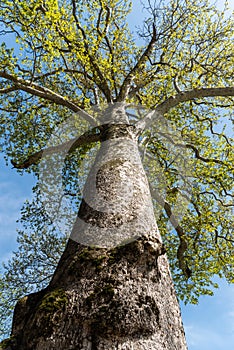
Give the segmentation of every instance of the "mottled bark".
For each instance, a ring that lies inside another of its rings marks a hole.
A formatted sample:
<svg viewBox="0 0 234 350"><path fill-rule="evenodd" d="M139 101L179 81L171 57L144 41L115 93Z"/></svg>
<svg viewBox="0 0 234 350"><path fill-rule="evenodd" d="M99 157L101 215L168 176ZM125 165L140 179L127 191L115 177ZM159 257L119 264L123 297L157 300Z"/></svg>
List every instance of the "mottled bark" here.
<svg viewBox="0 0 234 350"><path fill-rule="evenodd" d="M113 110L108 112L101 131L103 141L94 165L87 180L83 199L73 231L50 284L45 290L22 299L16 304L12 333L13 337L9 349L16 350L102 350L131 350L162 350L187 350L180 312L171 277L165 250L160 237L155 220L147 181L137 148L137 138L134 127L129 125L122 104Z"/></svg>

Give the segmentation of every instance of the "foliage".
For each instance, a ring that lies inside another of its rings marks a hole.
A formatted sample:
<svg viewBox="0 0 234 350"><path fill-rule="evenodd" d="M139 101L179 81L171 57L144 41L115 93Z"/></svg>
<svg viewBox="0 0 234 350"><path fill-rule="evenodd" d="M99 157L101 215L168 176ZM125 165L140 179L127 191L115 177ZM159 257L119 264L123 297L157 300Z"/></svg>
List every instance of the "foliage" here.
<svg viewBox="0 0 234 350"><path fill-rule="evenodd" d="M57 138L52 145L59 145L87 130L88 122L94 125L97 120L95 109L109 103L124 101L142 108L131 121L135 123L142 120L148 110L155 110L163 114L166 125L155 119L142 133L139 142L145 167L151 184L156 216L160 230L167 248L178 296L187 302L196 302L200 294L212 294L212 277L215 273L233 283L233 154L232 150L233 144L231 108L233 104L233 92L232 81L234 57L233 52L233 18L228 18L225 10L221 11L204 0L162 1L143 2L146 18L136 33L132 34L127 25L128 15L131 10L131 2L111 0L87 1L33 0L3 0L0 5L1 34L13 36L17 43L13 49L9 48L3 42L0 52L0 123L1 147L7 159L13 160L14 164L22 164L33 155L48 146L53 133ZM48 199L41 197L39 184L34 188L35 198L32 203L26 203L22 211L22 221L25 227L18 236L19 248L5 268L0 284L6 289L1 295L0 309L4 321L8 315L6 303L12 306L17 298L46 284L55 267L70 227L64 232L62 222L76 212L80 198L79 186L85 177L92 152L93 143L82 145L67 156L63 170L64 196L69 199L62 204L59 214L60 226L55 226L43 206ZM72 135L65 132L61 139L56 132L57 128L81 111L86 111L82 119L79 115ZM40 165L33 163L26 171L31 171L38 175ZM177 219L177 225L172 219L170 210Z"/></svg>

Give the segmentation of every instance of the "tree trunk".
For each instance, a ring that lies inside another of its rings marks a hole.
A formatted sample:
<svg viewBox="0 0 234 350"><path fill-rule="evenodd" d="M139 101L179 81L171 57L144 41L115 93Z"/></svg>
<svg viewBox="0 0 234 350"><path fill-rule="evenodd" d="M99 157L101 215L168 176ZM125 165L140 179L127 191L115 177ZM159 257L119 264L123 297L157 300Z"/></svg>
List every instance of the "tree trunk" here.
<svg viewBox="0 0 234 350"><path fill-rule="evenodd" d="M101 146L87 180L81 205L73 231L50 284L45 290L28 296L20 300L15 308L10 349L17 350L102 350L152 349L183 350L187 349L181 318L179 306L177 301L166 255L155 221L148 183L141 162L137 145L137 137L133 126L129 124L122 105L108 112L101 131L103 136Z"/></svg>

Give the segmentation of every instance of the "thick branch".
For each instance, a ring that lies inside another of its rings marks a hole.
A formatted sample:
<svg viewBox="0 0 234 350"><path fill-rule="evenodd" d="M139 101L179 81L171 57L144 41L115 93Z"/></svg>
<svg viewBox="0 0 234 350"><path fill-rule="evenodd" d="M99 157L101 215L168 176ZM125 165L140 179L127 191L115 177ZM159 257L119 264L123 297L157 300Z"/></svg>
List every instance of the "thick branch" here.
<svg viewBox="0 0 234 350"><path fill-rule="evenodd" d="M99 79L100 79L100 83L96 83L105 96L107 100L108 103L111 103L112 101L111 91L105 78L99 67L99 65L95 58L91 54L89 49L89 45L87 40L85 31L84 30L81 26L77 17L76 12L76 1L72 0L73 12L73 16L75 20L77 28L81 33L84 41L84 44L87 56L89 57L89 61L91 65L93 68L93 73L96 73Z"/></svg>
<svg viewBox="0 0 234 350"><path fill-rule="evenodd" d="M48 155L52 155L59 152L66 151L67 151L68 154L72 152L77 148L83 145L90 144L90 143L100 141L101 138L100 133L96 134L90 134L90 131L89 131L77 138L75 138L69 141L57 146L52 146L45 149L43 149L35 153L30 156L24 161L23 162L18 164L12 160L11 162L15 168L20 169L26 169L30 167L31 165L36 164L40 161L42 157Z"/></svg>
<svg viewBox="0 0 234 350"><path fill-rule="evenodd" d="M195 99L209 97L223 97L234 96L234 87L218 87L216 88L208 88L194 89L182 92L170 97L156 107L154 111L150 112L146 117L139 121L136 125L137 129L142 131L148 127L157 119L159 115L162 115L168 112L172 108L183 102Z"/></svg>
<svg viewBox="0 0 234 350"><path fill-rule="evenodd" d="M141 69L142 66L146 61L149 56L153 50L156 40L156 29L154 25L153 26L153 34L151 40L146 49L141 56L135 65L130 71L124 80L124 81L121 87L118 98L117 99L118 102L121 101L125 100L129 92L130 87L132 80L137 72Z"/></svg>
<svg viewBox="0 0 234 350"><path fill-rule="evenodd" d="M187 241L186 243L185 236L186 236L184 232L182 227L179 224L176 218L172 212L172 210L170 204L163 199L157 192L152 189L152 186L150 186L151 195L164 209L168 218L175 229L177 233L180 240L180 242L179 246L177 250L177 257L179 265L179 267L187 278L191 277L192 272L188 266L184 256L184 254L188 248Z"/></svg>
<svg viewBox="0 0 234 350"><path fill-rule="evenodd" d="M215 88L208 88L194 89L186 91L179 93L176 96L172 96L157 107L162 113L166 113L167 112L172 108L179 104L179 103L191 100L198 98L211 97L223 97L234 96L234 87L219 87Z"/></svg>
<svg viewBox="0 0 234 350"><path fill-rule="evenodd" d="M29 81L19 78L7 73L4 71L0 71L0 77L7 79L9 81L13 82L15 88L19 90L21 90L44 99L48 101L52 102L58 105L61 105L68 108L76 113L77 113L87 121L93 126L95 126L96 122L94 118L71 101L47 88L39 86L39 85Z"/></svg>
<svg viewBox="0 0 234 350"><path fill-rule="evenodd" d="M7 87L9 88L1 89L0 90L0 94L6 94L12 92L17 91L17 88L15 87Z"/></svg>

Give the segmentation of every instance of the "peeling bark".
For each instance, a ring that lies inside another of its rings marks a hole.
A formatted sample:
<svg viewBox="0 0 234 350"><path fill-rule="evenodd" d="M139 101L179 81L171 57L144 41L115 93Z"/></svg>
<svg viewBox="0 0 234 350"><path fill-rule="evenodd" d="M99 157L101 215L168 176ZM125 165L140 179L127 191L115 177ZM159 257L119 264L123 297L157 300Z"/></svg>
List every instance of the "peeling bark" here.
<svg viewBox="0 0 234 350"><path fill-rule="evenodd" d="M13 350L115 350L145 349L150 350L183 350L187 349L179 307L169 269L166 253L160 237L154 217L148 184L137 149L137 138L133 128L127 121L122 104L110 111L102 129L103 142L87 181L83 199L73 231L50 284L45 290L25 297L16 305L12 331L12 342L7 348Z"/></svg>

